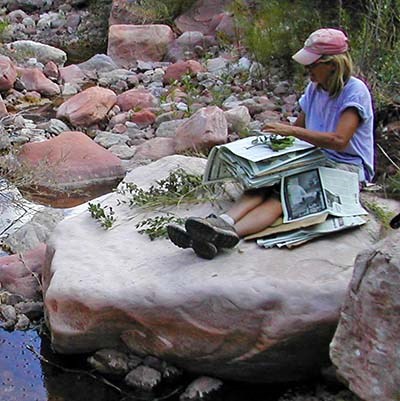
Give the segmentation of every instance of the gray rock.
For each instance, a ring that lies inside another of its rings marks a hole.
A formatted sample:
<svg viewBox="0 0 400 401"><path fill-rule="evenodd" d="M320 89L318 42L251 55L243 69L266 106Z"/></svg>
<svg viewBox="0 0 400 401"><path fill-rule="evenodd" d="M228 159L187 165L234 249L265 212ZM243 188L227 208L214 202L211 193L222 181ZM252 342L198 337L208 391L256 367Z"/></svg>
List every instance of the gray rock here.
<svg viewBox="0 0 400 401"><path fill-rule="evenodd" d="M21 330L21 331L29 329L30 325L30 321L28 317L27 316L23 314L19 314L17 318L17 320L14 327L15 330Z"/></svg>
<svg viewBox="0 0 400 401"><path fill-rule="evenodd" d="M13 305L13 306L18 303L24 301L24 299L21 295L9 293L10 292L2 291L4 292L0 292L0 303L3 304L9 305ZM0 287L1 289L1 285Z"/></svg>
<svg viewBox="0 0 400 401"><path fill-rule="evenodd" d="M128 356L122 352L118 351L114 349L103 349L98 351L92 356L88 358L88 363L96 370L103 374L124 375L128 373L129 369L128 365L129 361Z"/></svg>
<svg viewBox="0 0 400 401"><path fill-rule="evenodd" d="M122 134L115 134L110 132L104 131L97 131L94 141L100 145L107 149L114 145L123 145L127 143L129 139L130 138L126 135Z"/></svg>
<svg viewBox="0 0 400 401"><path fill-rule="evenodd" d="M138 389L147 391L152 390L160 384L161 380L161 373L154 369L150 367L146 366L139 366L134 369L125 377L125 381L127 385Z"/></svg>
<svg viewBox="0 0 400 401"><path fill-rule="evenodd" d="M52 61L58 65L64 65L67 59L67 54L63 51L54 47L41 43L36 42L29 40L20 40L9 43L6 45L9 49L13 51L13 57L18 61L22 62L27 60L32 57L36 58L40 63L45 64L50 61Z"/></svg>
<svg viewBox="0 0 400 401"><path fill-rule="evenodd" d="M13 253L19 253L27 251L36 247L41 243L46 242L50 234L54 228L64 217L63 212L62 211L49 208L46 208L34 215L32 219L2 241Z"/></svg>
<svg viewBox="0 0 400 401"><path fill-rule="evenodd" d="M128 160L132 158L135 155L136 149L135 147L131 147L123 144L124 145L113 145L107 149L123 160Z"/></svg>
<svg viewBox="0 0 400 401"><path fill-rule="evenodd" d="M66 124L61 120L53 118L41 124L38 124L37 128L43 129L47 132L52 135L58 135L61 133L65 131L69 131L70 129L67 124Z"/></svg>
<svg viewBox="0 0 400 401"><path fill-rule="evenodd" d="M138 356L133 354L129 354L128 357L128 366L129 370L132 370L138 366L142 364L143 360Z"/></svg>
<svg viewBox="0 0 400 401"><path fill-rule="evenodd" d="M27 316L30 320L36 320L40 319L43 315L43 302L21 302L15 305L15 311L19 314L23 314Z"/></svg>
<svg viewBox="0 0 400 401"><path fill-rule="evenodd" d="M96 71L94 72L100 73L109 72L119 68L118 67L111 57L104 54L96 54L88 60L82 63L78 64L78 67L83 70Z"/></svg>
<svg viewBox="0 0 400 401"><path fill-rule="evenodd" d="M3 317L6 321L10 321L14 323L14 325L17 319L17 313L13 305L0 305L0 312Z"/></svg>
<svg viewBox="0 0 400 401"><path fill-rule="evenodd" d="M171 138L175 137L177 128L188 119L180 119L178 120L167 121L160 123L160 124L156 130L155 135L157 137L162 137Z"/></svg>
<svg viewBox="0 0 400 401"><path fill-rule="evenodd" d="M211 394L216 392L222 388L223 382L217 379L209 377L203 376L193 381L180 396L179 401L199 401L208 398Z"/></svg>

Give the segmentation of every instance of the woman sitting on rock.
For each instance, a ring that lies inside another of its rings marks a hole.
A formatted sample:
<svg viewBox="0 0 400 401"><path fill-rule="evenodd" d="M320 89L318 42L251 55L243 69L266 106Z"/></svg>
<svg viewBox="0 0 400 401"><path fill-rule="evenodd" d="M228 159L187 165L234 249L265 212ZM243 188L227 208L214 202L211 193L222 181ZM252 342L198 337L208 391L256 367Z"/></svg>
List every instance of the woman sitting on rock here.
<svg viewBox="0 0 400 401"><path fill-rule="evenodd" d="M293 56L294 60L305 66L309 73L311 81L299 101L301 112L293 125L278 123L268 123L263 127L266 131L284 136L293 136L321 148L327 156L327 166L358 172L360 183L372 180L373 174L373 112L371 98L368 88L362 81L352 76L352 62L349 52L348 38L342 31L334 29L319 29L311 34L302 48ZM219 216L212 215L205 218L191 217L186 220L185 229L173 224L168 226L169 239L180 248L192 247L197 255L210 260L223 248L232 248L238 243L240 238L260 231L271 225L283 213L279 196L279 192L270 187L245 192L229 211Z"/></svg>

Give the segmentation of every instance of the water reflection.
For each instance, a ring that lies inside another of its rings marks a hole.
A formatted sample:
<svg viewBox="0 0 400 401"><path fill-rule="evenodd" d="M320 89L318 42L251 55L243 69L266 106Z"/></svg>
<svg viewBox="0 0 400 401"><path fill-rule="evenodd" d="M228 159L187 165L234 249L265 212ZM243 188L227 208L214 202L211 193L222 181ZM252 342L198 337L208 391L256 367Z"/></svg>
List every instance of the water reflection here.
<svg viewBox="0 0 400 401"><path fill-rule="evenodd" d="M123 390L122 394L100 381L90 377L84 373L89 371L85 355L67 356L53 353L46 337L41 338L36 331L31 330L24 332L20 331L8 332L0 329L0 401L7 401L157 401L163 400L178 401L181 392L195 377L185 377L180 383L165 387L154 393L133 391L120 382L112 381ZM311 382L291 385L286 384L278 386L225 382L223 392L215 399L219 401L277 401L285 394L284 400L305 400L310 399L354 401L359 399L347 391L343 391L344 387L335 385L329 390L321 382L319 378ZM36 354L29 351L27 347L31 347L36 353L52 363L64 368L60 369L46 362L41 361ZM80 370L80 373L67 372L67 370ZM293 396L288 395L288 390Z"/></svg>
<svg viewBox="0 0 400 401"><path fill-rule="evenodd" d="M36 331L23 332L19 331L9 332L0 329L0 401L7 401L114 401L118 401L121 397L117 392L97 381L85 375L81 375L65 372L44 362L40 361L36 355L26 348L30 346L39 354L51 361L71 369L81 369L86 367L83 357L61 357L52 353L46 338L40 338Z"/></svg>

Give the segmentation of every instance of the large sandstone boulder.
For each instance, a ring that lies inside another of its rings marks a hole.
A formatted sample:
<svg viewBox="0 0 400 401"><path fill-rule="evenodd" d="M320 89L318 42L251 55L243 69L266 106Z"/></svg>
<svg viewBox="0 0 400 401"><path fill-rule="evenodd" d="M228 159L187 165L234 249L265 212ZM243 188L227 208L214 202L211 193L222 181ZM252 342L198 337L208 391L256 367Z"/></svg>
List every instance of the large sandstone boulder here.
<svg viewBox="0 0 400 401"><path fill-rule="evenodd" d="M94 194L98 196L107 192L114 188L125 175L120 159L109 151L97 144L82 132L74 131L65 131L58 136L44 142L30 143L23 145L18 157L20 163L26 171L33 173L32 178L36 198L54 206L63 207L73 206Z"/></svg>
<svg viewBox="0 0 400 401"><path fill-rule="evenodd" d="M198 258L191 249L181 250L167 240L151 240L146 236L139 234L134 225L155 213L129 208L128 204L116 202L122 195L112 194L101 201L101 205L113 207L117 220L112 229L106 232L87 212L59 223L49 241L44 275L45 309L54 348L60 353L79 353L118 345L122 340L134 353L155 355L191 371L233 379L263 382L274 382L301 379L316 373L324 363L328 363L328 348L338 321L340 309L351 277L354 260L358 253L373 242L370 232L377 230L372 221L360 229L320 239L293 250L260 248L253 242L241 242L236 249L222 253L210 261ZM125 179L145 187L167 176L169 171L179 166L190 172L203 172L205 159L171 156L132 171ZM172 212L180 216L205 215L211 211L211 204L187 205L182 204ZM228 206L227 201L219 203L222 209Z"/></svg>
<svg viewBox="0 0 400 401"><path fill-rule="evenodd" d="M128 68L135 66L136 60L149 61L162 61L168 50L168 46L174 39L174 34L170 27L166 25L158 25L112 25L109 29L108 46L107 53L121 68Z"/></svg>
<svg viewBox="0 0 400 401"><path fill-rule="evenodd" d="M348 384L350 389L365 401L394 401L400 398L400 339L399 335L400 313L400 233L392 231L391 235L364 252L357 257L353 276L342 312L339 324L332 343L330 352L332 361L337 367L338 373Z"/></svg>
<svg viewBox="0 0 400 401"><path fill-rule="evenodd" d="M105 88L94 86L96 87L91 87L73 96L66 101L58 108L56 116L60 119L66 119L73 125L76 127L87 127L103 120L109 111L117 102L117 95L112 90Z"/></svg>

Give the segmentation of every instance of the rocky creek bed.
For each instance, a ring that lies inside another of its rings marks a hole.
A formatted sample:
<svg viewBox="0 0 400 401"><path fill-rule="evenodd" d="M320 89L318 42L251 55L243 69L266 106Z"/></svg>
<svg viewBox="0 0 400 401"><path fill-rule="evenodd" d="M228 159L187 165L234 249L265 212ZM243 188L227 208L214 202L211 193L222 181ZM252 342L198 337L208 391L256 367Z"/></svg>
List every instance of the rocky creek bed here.
<svg viewBox="0 0 400 401"><path fill-rule="evenodd" d="M63 168L76 173L75 180L86 190L90 181L103 169L106 173L103 179L121 179L125 171L168 155L210 149L213 145L230 141L261 127L265 122L286 120L297 116L296 95L293 85L279 69L266 71L245 55L220 53L213 37L199 32L185 32L167 45L168 61L143 61L144 53L130 54L127 61L136 60L131 66L123 58L126 49L112 42L108 54L96 54L90 59L80 51L81 58L74 64L69 52L47 47L44 43L59 47L66 41L71 45L61 47L72 49L80 30L86 32L85 42L89 42L89 32L96 32L96 44L100 30L88 29L88 12L83 1L59 1L33 2L39 4L32 13L28 2L2 0L2 18L8 21L1 60L2 68L12 72L1 83L0 113L1 121L0 150L6 150L12 146L25 145L25 149L39 149L39 143L46 143L44 153L77 144L54 164L60 171L48 182L60 184L68 194L70 181L63 179ZM130 387L125 384L126 368L117 377L95 372L86 359L92 355L63 356L52 352L46 330L42 331L42 307L39 296L35 305L23 298L5 295L7 291L0 289L1 300L0 359L0 401L87 401L173 400L196 399L191 395L200 392L205 395L214 387L221 388L209 397L225 401L357 401L357 397L343 387L327 372L312 381L278 386L249 384L225 381L222 385L217 379L203 379L181 372L174 380L164 381L149 392L139 385ZM398 109L388 122L382 117L382 125L377 132L377 139L391 159L398 163ZM43 220L37 219L33 224L39 233L25 249L20 248L23 241L19 239L10 244L16 254L45 242L57 219L49 218L51 227L43 231ZM173 369L151 358L140 359L137 366L132 366L133 357L128 357L129 375L138 367L141 373L145 366L155 370L147 374L158 377ZM99 155L80 170L79 160L72 158L80 145L90 155ZM392 174L387 158L378 153L378 174ZM123 42L130 38L130 31L119 30L117 23L111 34L111 39L121 36ZM147 26L148 39L156 39L154 27ZM132 33L141 30L136 26L131 26ZM79 182L82 170L88 174ZM27 161L34 158L27 150Z"/></svg>

